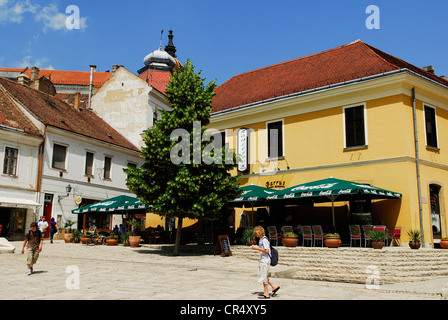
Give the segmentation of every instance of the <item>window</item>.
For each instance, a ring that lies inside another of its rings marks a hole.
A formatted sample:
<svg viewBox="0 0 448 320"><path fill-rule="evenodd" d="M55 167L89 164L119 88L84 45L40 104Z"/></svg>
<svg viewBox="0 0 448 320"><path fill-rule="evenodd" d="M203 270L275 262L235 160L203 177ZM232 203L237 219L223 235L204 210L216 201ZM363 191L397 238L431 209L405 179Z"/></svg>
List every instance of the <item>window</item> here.
<svg viewBox="0 0 448 320"><path fill-rule="evenodd" d="M61 169L65 170L66 166L65 165L66 161L66 157L67 147L62 145L54 144L53 148L53 152L52 167L57 169Z"/></svg>
<svg viewBox="0 0 448 320"><path fill-rule="evenodd" d="M436 112L435 108L424 105L425 120L426 140L426 144L429 148L430 147L438 148L437 134L436 121Z"/></svg>
<svg viewBox="0 0 448 320"><path fill-rule="evenodd" d="M16 176L17 174L17 165L18 153L18 149L7 147L6 146L5 151L4 164L3 173L9 175Z"/></svg>
<svg viewBox="0 0 448 320"><path fill-rule="evenodd" d="M93 167L94 153L90 152L87 151L86 154L85 172L85 175L92 176L93 176Z"/></svg>
<svg viewBox="0 0 448 320"><path fill-rule="evenodd" d="M111 179L111 168L112 158L107 156L106 156L104 160L104 179Z"/></svg>
<svg viewBox="0 0 448 320"><path fill-rule="evenodd" d="M345 147L347 148L351 147L364 146L366 145L365 128L365 109L363 105L359 106L353 107L348 107L344 109L345 121Z"/></svg>
<svg viewBox="0 0 448 320"><path fill-rule="evenodd" d="M283 151L283 121L278 121L267 123L268 137L268 159L275 159L284 156Z"/></svg>

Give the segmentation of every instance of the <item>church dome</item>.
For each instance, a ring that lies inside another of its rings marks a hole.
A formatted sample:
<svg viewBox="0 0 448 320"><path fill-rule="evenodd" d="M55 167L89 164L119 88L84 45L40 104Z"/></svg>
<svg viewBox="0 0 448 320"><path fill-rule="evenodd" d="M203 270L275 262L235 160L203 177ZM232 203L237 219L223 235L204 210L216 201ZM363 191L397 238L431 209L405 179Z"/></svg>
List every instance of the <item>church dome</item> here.
<svg viewBox="0 0 448 320"><path fill-rule="evenodd" d="M143 59L143 63L150 69L157 70L162 70L167 71L172 70L173 67L176 66L176 60L170 54L163 50L162 50L160 46L159 49L154 51L149 54Z"/></svg>

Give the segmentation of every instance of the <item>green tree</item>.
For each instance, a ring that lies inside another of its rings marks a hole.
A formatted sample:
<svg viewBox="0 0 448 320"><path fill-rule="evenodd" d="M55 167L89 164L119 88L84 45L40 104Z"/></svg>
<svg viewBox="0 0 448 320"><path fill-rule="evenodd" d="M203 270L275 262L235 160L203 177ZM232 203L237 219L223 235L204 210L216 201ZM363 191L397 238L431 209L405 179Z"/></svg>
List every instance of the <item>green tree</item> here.
<svg viewBox="0 0 448 320"><path fill-rule="evenodd" d="M128 176L126 182L129 189L143 202L152 206L152 212L168 218L177 217L178 221L175 243L174 255L178 255L181 236L183 218L197 219L201 218L214 219L220 216L221 208L230 200L238 196L237 191L240 176L233 176L229 173L236 165L236 156L233 150L229 150L220 140L221 135L211 136L207 135L206 128L210 121L211 103L216 85L215 80L204 86L205 79L200 78L201 72L195 73L193 64L189 59L181 70L175 70L165 91L166 101L172 106L172 111L167 112L161 111L162 118L154 124L154 127L146 131L142 153L144 162L140 168L129 167L124 170Z"/></svg>

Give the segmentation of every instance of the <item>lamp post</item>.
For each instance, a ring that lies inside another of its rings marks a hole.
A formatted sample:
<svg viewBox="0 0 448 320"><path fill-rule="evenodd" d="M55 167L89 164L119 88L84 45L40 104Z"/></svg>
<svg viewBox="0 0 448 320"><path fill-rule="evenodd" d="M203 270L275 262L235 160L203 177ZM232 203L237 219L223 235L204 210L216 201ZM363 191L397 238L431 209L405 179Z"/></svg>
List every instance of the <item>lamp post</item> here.
<svg viewBox="0 0 448 320"><path fill-rule="evenodd" d="M69 196L70 192L71 192L72 188L70 184L69 183L66 187L66 190L67 194L65 195L58 195L58 202L59 202L63 199Z"/></svg>

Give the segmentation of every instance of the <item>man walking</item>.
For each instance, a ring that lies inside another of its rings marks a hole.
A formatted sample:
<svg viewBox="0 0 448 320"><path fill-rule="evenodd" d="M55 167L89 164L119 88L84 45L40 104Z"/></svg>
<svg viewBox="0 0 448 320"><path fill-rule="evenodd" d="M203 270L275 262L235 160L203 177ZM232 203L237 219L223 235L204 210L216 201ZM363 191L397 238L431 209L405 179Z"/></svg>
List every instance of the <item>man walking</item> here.
<svg viewBox="0 0 448 320"><path fill-rule="evenodd" d="M26 274L31 275L33 271L33 266L37 261L39 254L42 250L43 242L43 236L40 230L37 229L37 222L32 222L30 226L31 230L26 234L22 249L22 254L24 254L25 246L27 247L27 266L28 270Z"/></svg>

